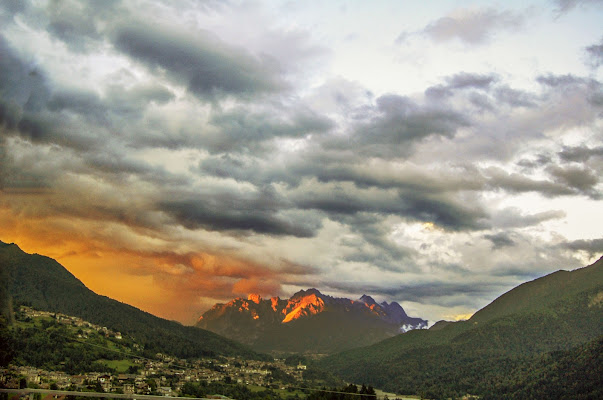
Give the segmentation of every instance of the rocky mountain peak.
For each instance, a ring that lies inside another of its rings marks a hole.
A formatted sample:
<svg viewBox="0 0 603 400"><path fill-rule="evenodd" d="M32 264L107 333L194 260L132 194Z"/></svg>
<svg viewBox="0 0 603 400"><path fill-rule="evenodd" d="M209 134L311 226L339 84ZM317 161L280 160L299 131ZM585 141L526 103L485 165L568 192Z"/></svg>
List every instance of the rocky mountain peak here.
<svg viewBox="0 0 603 400"><path fill-rule="evenodd" d="M262 298L259 294L251 293L253 294L249 294L247 300L250 301L255 302L253 303L259 304L261 300L262 302Z"/></svg>

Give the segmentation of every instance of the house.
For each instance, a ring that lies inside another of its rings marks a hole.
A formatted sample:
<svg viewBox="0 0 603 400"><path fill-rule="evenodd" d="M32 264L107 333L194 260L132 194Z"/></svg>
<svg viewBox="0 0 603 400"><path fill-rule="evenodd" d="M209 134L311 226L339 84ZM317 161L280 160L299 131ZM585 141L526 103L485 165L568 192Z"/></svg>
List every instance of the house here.
<svg viewBox="0 0 603 400"><path fill-rule="evenodd" d="M111 380L111 376L107 375L102 375L98 377L98 381L102 388L105 392L110 392L112 388Z"/></svg>
<svg viewBox="0 0 603 400"><path fill-rule="evenodd" d="M171 396L173 393L171 387L167 387L161 386L163 387L159 387L158 390L159 394L163 396Z"/></svg>
<svg viewBox="0 0 603 400"><path fill-rule="evenodd" d="M123 392L126 394L134 394L135 392L135 385L132 383L124 383L123 388Z"/></svg>

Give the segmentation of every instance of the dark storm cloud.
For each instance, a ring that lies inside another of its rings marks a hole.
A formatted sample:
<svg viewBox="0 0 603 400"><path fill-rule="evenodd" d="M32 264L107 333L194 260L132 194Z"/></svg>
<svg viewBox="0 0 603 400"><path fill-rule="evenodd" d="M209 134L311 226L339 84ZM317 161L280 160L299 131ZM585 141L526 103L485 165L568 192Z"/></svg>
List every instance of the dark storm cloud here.
<svg viewBox="0 0 603 400"><path fill-rule="evenodd" d="M471 45L475 45L483 43L489 40L495 32L502 30L516 30L520 28L524 25L525 19L522 15L513 13L509 11L500 11L490 8L483 8L481 9L465 9L441 18L427 25L422 32L432 39L439 42L457 39Z"/></svg>
<svg viewBox="0 0 603 400"><path fill-rule="evenodd" d="M195 34L181 32L174 29L155 24L151 26L141 22L131 21L116 28L113 37L114 44L121 51L146 65L156 73L166 72L168 77L183 85L191 92L202 98L213 98L218 95L250 95L280 91L285 87L283 80L279 78L279 67L274 60L256 58L243 49L230 46L208 32L199 32Z"/></svg>
<svg viewBox="0 0 603 400"><path fill-rule="evenodd" d="M0 130L3 135L16 135L35 143L53 143L79 149L88 149L99 142L86 128L73 126L68 119L48 108L52 95L52 88L43 70L36 66L23 62L14 49L0 35L0 122L6 129ZM79 95L72 103L75 107L79 99L83 103L84 108L88 107L87 103L100 104L92 97Z"/></svg>
<svg viewBox="0 0 603 400"><path fill-rule="evenodd" d="M49 97L50 93L46 76L36 65L22 61L17 52L6 40L1 34L0 37L0 100L5 106L5 113L11 109L17 113L23 110L35 112L42 108ZM12 119L18 119L18 115L12 115Z"/></svg>
<svg viewBox="0 0 603 400"><path fill-rule="evenodd" d="M413 152L413 144L431 136L453 137L458 129L468 125L467 119L461 114L449 109L443 109L420 105L406 97L395 95L385 95L378 98L374 107L365 110L364 114L369 118L365 121L359 121L355 127L351 137L337 138L325 144L330 148L349 148L354 145L357 149L356 153L362 155L389 158L404 158Z"/></svg>
<svg viewBox="0 0 603 400"><path fill-rule="evenodd" d="M239 232L251 232L272 235L290 235L298 237L312 237L321 226L320 220L311 215L294 210L287 211L287 206L284 199L280 198L269 186L252 192L247 192L223 189L205 193L193 193L180 196L171 195L171 199L162 200L158 204L159 209L173 217L181 224L190 229L202 228L209 230Z"/></svg>
<svg viewBox="0 0 603 400"><path fill-rule="evenodd" d="M363 212L374 213L381 215L395 215L413 221L427 221L452 231L476 229L483 228L486 215L482 209L468 206L449 198L416 194L412 192L356 191L334 186L315 191L309 190L296 196L295 203L299 208L320 210L329 214L331 218L336 220Z"/></svg>

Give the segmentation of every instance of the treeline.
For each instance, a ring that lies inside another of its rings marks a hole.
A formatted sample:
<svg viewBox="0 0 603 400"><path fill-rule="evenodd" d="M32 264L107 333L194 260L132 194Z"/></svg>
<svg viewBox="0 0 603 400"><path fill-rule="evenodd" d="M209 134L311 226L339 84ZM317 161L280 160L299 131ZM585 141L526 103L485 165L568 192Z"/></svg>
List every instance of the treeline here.
<svg viewBox="0 0 603 400"><path fill-rule="evenodd" d="M595 340L570 350L553 352L518 363L508 374L499 376L500 380L496 386L484 391L482 395L483 400L506 399L532 399L536 398L549 399L585 400L590 399L603 399L603 335Z"/></svg>
<svg viewBox="0 0 603 400"><path fill-rule="evenodd" d="M307 400L375 400L377 399L375 391L371 385L367 386L363 384L360 389L354 384L350 384L340 389L334 388L329 390L325 389L320 391L315 391L308 395Z"/></svg>
<svg viewBox="0 0 603 400"><path fill-rule="evenodd" d="M231 384L219 382L213 382L209 383L202 381L204 382L189 382L185 383L182 389L182 396L205 398L210 395L219 394L238 400L281 400L284 398L272 389L267 389L259 391L252 391L246 386L239 384ZM288 400L300 399L298 395L293 394L285 398Z"/></svg>

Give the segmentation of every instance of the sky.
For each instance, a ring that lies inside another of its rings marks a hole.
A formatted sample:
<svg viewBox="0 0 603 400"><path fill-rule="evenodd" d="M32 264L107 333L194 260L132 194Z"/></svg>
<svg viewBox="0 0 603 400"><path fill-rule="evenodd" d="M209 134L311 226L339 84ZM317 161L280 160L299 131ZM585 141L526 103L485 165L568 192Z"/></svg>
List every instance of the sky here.
<svg viewBox="0 0 603 400"><path fill-rule="evenodd" d="M603 1L589 0L523 1L385 1L49 0L7 0L0 2L0 241L17 243L23 250L55 258L92 290L163 317L190 324L214 304L251 293L284 298L312 286L331 296L357 298L366 293L379 301L398 301L409 314L434 321L463 319L517 285L560 269L574 269L595 262L603 253L603 28Z"/></svg>

